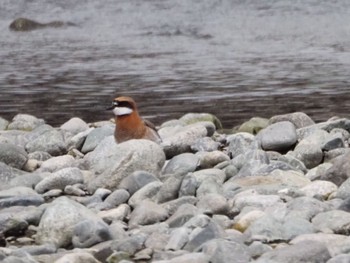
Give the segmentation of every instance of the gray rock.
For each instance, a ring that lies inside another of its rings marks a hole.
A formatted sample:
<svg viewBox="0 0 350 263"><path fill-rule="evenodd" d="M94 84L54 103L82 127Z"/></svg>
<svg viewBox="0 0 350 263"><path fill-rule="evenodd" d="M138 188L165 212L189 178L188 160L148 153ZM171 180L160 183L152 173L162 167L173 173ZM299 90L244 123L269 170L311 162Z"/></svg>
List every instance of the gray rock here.
<svg viewBox="0 0 350 263"><path fill-rule="evenodd" d="M62 189L62 190L68 185L72 185L82 183L84 182L84 180L82 172L77 168L64 168L46 177L35 186L35 190L39 193L43 193L49 190L54 189Z"/></svg>
<svg viewBox="0 0 350 263"><path fill-rule="evenodd" d="M213 140L212 138L208 137L204 137L196 140L195 144L191 146L191 148L193 152L197 152L202 151L209 152L217 150L220 146L220 143Z"/></svg>
<svg viewBox="0 0 350 263"><path fill-rule="evenodd" d="M150 200L156 199L158 193L163 184L163 183L159 181L155 181L146 185L142 188L133 194L130 198L128 202L128 204L132 207L134 207L142 201L146 199L152 199Z"/></svg>
<svg viewBox="0 0 350 263"><path fill-rule="evenodd" d="M94 258L94 256L87 252L75 252L67 254L66 254L54 262L55 263L65 263L69 262L80 263L99 263L101 262Z"/></svg>
<svg viewBox="0 0 350 263"><path fill-rule="evenodd" d="M232 157L233 159L241 154L243 154L249 150L254 150L259 148L258 143L253 135L248 133L238 133L231 136L227 139L229 141L229 145L228 150Z"/></svg>
<svg viewBox="0 0 350 263"><path fill-rule="evenodd" d="M340 133L335 133L331 134L331 136L326 140L322 146L322 150L326 151L330 151L338 148L342 148L345 147L345 142L341 133L339 132Z"/></svg>
<svg viewBox="0 0 350 263"><path fill-rule="evenodd" d="M334 183L326 181L320 181L318 180L311 182L309 185L305 186L299 190L307 196L314 197L323 198L324 200L328 198L332 193L336 192L338 188Z"/></svg>
<svg viewBox="0 0 350 263"><path fill-rule="evenodd" d="M226 199L226 198L219 194L212 194L210 193L199 198L199 200L196 206L202 211L206 214L212 215L215 214L227 214L229 209L228 203Z"/></svg>
<svg viewBox="0 0 350 263"><path fill-rule="evenodd" d="M22 195L18 196L10 197L0 199L0 208L4 208L14 206L38 206L44 203L44 198L40 195Z"/></svg>
<svg viewBox="0 0 350 263"><path fill-rule="evenodd" d="M350 262L350 255L348 254L340 254L336 256L327 261L327 263L346 263Z"/></svg>
<svg viewBox="0 0 350 263"><path fill-rule="evenodd" d="M224 236L224 232L218 225L211 221L208 225L201 229L198 229L198 231L194 230L191 234L188 243L185 245L184 250L191 251L191 252L195 251L195 250L206 242L210 240L218 238L222 238Z"/></svg>
<svg viewBox="0 0 350 263"><path fill-rule="evenodd" d="M22 171L15 168L13 168L1 162L0 163L0 181L2 184L2 186L0 186L0 190L1 189L7 188L7 184L11 182L11 180L26 174L28 173Z"/></svg>
<svg viewBox="0 0 350 263"><path fill-rule="evenodd" d="M43 151L48 153L53 156L63 155L67 151L66 146L66 145L62 131L58 131L58 130L53 129L44 132L40 136L35 139L28 142L25 147L27 152Z"/></svg>
<svg viewBox="0 0 350 263"><path fill-rule="evenodd" d="M85 220L78 222L74 227L72 241L73 246L76 248L87 248L98 243L105 241L110 240L112 236L109 229L108 225L102 221L93 220L89 219L85 219Z"/></svg>
<svg viewBox="0 0 350 263"><path fill-rule="evenodd" d="M222 239L215 239L207 242L202 246L202 250L205 254L210 256L210 262L215 263L245 263L250 261L251 259L248 247L240 243L233 241Z"/></svg>
<svg viewBox="0 0 350 263"><path fill-rule="evenodd" d="M155 233L151 233L145 242L145 247L152 250L164 250L166 245L168 242L169 238L169 234L165 233L153 232Z"/></svg>
<svg viewBox="0 0 350 263"><path fill-rule="evenodd" d="M261 130L267 127L268 125L268 120L264 118L256 117L254 117L240 125L239 129L238 127L238 132L246 132L255 135Z"/></svg>
<svg viewBox="0 0 350 263"><path fill-rule="evenodd" d="M190 253L175 257L167 261L153 261L156 263L210 263L209 258L206 254L197 252L195 253Z"/></svg>
<svg viewBox="0 0 350 263"><path fill-rule="evenodd" d="M328 233L330 231L337 234L343 234L348 235L350 232L350 213L344 211L336 210L333 210L329 211L317 214L312 220L312 222L316 229L322 232Z"/></svg>
<svg viewBox="0 0 350 263"><path fill-rule="evenodd" d="M85 154L94 150L101 141L107 137L113 135L114 133L114 126L112 125L104 125L104 126L96 128L89 133L86 138L82 147L81 152Z"/></svg>
<svg viewBox="0 0 350 263"><path fill-rule="evenodd" d="M129 192L123 189L118 189L111 193L104 201L104 203L108 204L108 206L112 207L116 207L120 205L121 204L126 203L130 196Z"/></svg>
<svg viewBox="0 0 350 263"><path fill-rule="evenodd" d="M316 215L322 212L324 212L328 210L328 205L314 198L310 197L297 197L297 198L290 200L287 204L287 208L289 212L289 215L306 219L306 220L310 220Z"/></svg>
<svg viewBox="0 0 350 263"><path fill-rule="evenodd" d="M186 196L194 196L199 185L200 184L196 178L194 174L190 173L183 178L179 191L179 197Z"/></svg>
<svg viewBox="0 0 350 263"><path fill-rule="evenodd" d="M9 123L10 122L5 119L1 117L0 118L0 130L6 130L8 126Z"/></svg>
<svg viewBox="0 0 350 263"><path fill-rule="evenodd" d="M193 205L196 204L197 200L197 198L193 196L184 196L176 199L162 204L162 205L167 211L169 215L173 215L178 208L182 205L185 204L189 204Z"/></svg>
<svg viewBox="0 0 350 263"><path fill-rule="evenodd" d="M321 172L320 179L320 180L324 180L332 182L339 186L350 177L350 161L349 163L350 156L350 152L343 155L336 157L333 161L333 166L328 169L322 173Z"/></svg>
<svg viewBox="0 0 350 263"><path fill-rule="evenodd" d="M199 164L199 159L197 155L190 153L185 153L174 156L168 163L167 163L163 170L163 174L178 174L182 175L186 174L190 172L194 172L197 168Z"/></svg>
<svg viewBox="0 0 350 263"><path fill-rule="evenodd" d="M261 171L267 168L267 167L270 163L270 162L267 155L265 151L261 150L250 150L244 154L243 161L242 163L238 164L236 163L237 159L241 156L236 157L232 162L239 170L237 177L243 177L257 175L266 173L266 171L262 172Z"/></svg>
<svg viewBox="0 0 350 263"><path fill-rule="evenodd" d="M208 194L218 194L222 192L222 185L217 182L214 178L207 178L200 184L196 192L196 196L199 198L200 198Z"/></svg>
<svg viewBox="0 0 350 263"><path fill-rule="evenodd" d="M212 151L210 152L197 152L196 154L199 158L200 159L199 166L201 169L212 168L218 164L225 161L229 161L230 160L229 156L224 153L220 151Z"/></svg>
<svg viewBox="0 0 350 263"><path fill-rule="evenodd" d="M114 190L124 178L136 171L141 170L149 172L156 175L159 173L165 161L164 153L161 147L157 144L148 140L130 140L120 144L115 144L113 136L110 136L103 140L93 152L87 154L84 159L87 163L90 169L94 170L96 177L89 182L88 189L92 192L99 187L103 187L112 190Z"/></svg>
<svg viewBox="0 0 350 263"><path fill-rule="evenodd" d="M254 241L249 247L249 252L251 256L251 257L255 259L259 257L265 253L268 252L272 250L272 249L273 248L268 245L258 241Z"/></svg>
<svg viewBox="0 0 350 263"><path fill-rule="evenodd" d="M37 244L53 243L58 247L65 247L71 243L74 231L74 226L85 219L92 220L96 222L102 220L90 210L84 206L65 197L59 197L52 202L46 209L39 223L35 240Z"/></svg>
<svg viewBox="0 0 350 263"><path fill-rule="evenodd" d="M256 138L261 142L261 146L264 150L283 151L289 150L297 141L297 136L295 126L291 122L285 121L275 123L260 131Z"/></svg>
<svg viewBox="0 0 350 263"><path fill-rule="evenodd" d="M331 167L333 165L330 163L322 163L316 167L309 170L305 175L306 177L312 181L314 180L318 180L321 176L321 175L325 173L325 171Z"/></svg>
<svg viewBox="0 0 350 263"><path fill-rule="evenodd" d="M161 206L155 203L148 200L144 200L135 207L130 216L129 225L130 227L134 227L140 225L145 225L152 224L163 221L168 217L168 214L166 210Z"/></svg>
<svg viewBox="0 0 350 263"><path fill-rule="evenodd" d="M18 254L27 253L33 256L37 255L48 254L52 254L57 252L57 248L54 245L50 244L46 244L42 245L31 245L23 246L17 249L16 249L14 254Z"/></svg>
<svg viewBox="0 0 350 263"><path fill-rule="evenodd" d="M166 223L168 223L169 227L174 228L183 226L188 220L194 216L199 213L197 208L194 205L190 204L183 204L176 210L174 214L173 214L167 219Z"/></svg>
<svg viewBox="0 0 350 263"><path fill-rule="evenodd" d="M11 123L9 124L7 128L10 130L20 130L29 131L33 130L37 127L44 124L45 123L44 120L40 119L37 118L31 115L25 114L17 114L13 119Z"/></svg>
<svg viewBox="0 0 350 263"><path fill-rule="evenodd" d="M281 115L277 115L270 118L269 123L271 124L283 121L288 121L294 124L294 126L298 129L304 127L311 126L309 125L314 125L315 123L309 116L302 112L295 112L293 113L285 114Z"/></svg>
<svg viewBox="0 0 350 263"><path fill-rule="evenodd" d="M44 161L48 160L53 157L49 154L49 153L41 151L38 151L34 152L28 154L28 159L33 159L44 162Z"/></svg>
<svg viewBox="0 0 350 263"><path fill-rule="evenodd" d="M38 263L32 256L27 253L22 253L21 255L17 256L11 255L5 258L2 262L5 263Z"/></svg>
<svg viewBox="0 0 350 263"><path fill-rule="evenodd" d="M82 188L82 184L76 184L74 185L69 185L65 186L64 190L64 194L74 196L85 196L86 194L83 187Z"/></svg>
<svg viewBox="0 0 350 263"><path fill-rule="evenodd" d="M28 160L28 156L24 149L16 145L15 145L8 143L0 143L0 162L2 162L10 166L18 169L22 169L22 168L27 161Z"/></svg>
<svg viewBox="0 0 350 263"><path fill-rule="evenodd" d="M178 196L179 190L182 182L183 176L179 175L172 175L168 177L160 188L158 193L157 194L156 199L158 203L163 203L172 200L176 199Z"/></svg>
<svg viewBox="0 0 350 263"><path fill-rule="evenodd" d="M204 125L197 124L194 124L183 127L181 131L172 136L164 138L162 144L165 154L168 159L185 152L191 152L191 146L194 145L198 138L207 136L207 130Z"/></svg>
<svg viewBox="0 0 350 263"><path fill-rule="evenodd" d="M132 195L137 191L142 188L146 185L153 182L159 182L158 178L152 174L144 171L136 171L124 178L120 183L118 187L118 188L127 190L128 191L130 195Z"/></svg>
<svg viewBox="0 0 350 263"><path fill-rule="evenodd" d="M167 244L165 248L167 250L172 250L174 251L182 249L189 239L190 230L184 227L179 227L181 228L176 228L171 232L170 237Z"/></svg>
<svg viewBox="0 0 350 263"><path fill-rule="evenodd" d="M212 179L218 183L219 185L223 184L226 178L224 171L214 168L210 168L212 169L205 169L194 172L193 175L199 183L201 183L206 180L208 179Z"/></svg>
<svg viewBox="0 0 350 263"><path fill-rule="evenodd" d="M98 212L98 216L103 219L103 221L109 224L113 223L111 222L123 221L129 218L130 217L131 209L127 204L122 204L115 208L104 211L102 211Z"/></svg>
<svg viewBox="0 0 350 263"><path fill-rule="evenodd" d="M304 263L316 263L327 262L327 260L331 258L330 254L326 246L319 242L300 242L300 243L293 245L273 250L264 254L256 261L257 263L274 262L278 262L293 263L297 262Z"/></svg>
<svg viewBox="0 0 350 263"><path fill-rule="evenodd" d="M87 128L89 129L80 132L71 137L70 136L71 134L67 132L69 139L67 139L67 148L68 150L72 150L76 149L81 150L86 139L89 133L93 131L94 128Z"/></svg>
<svg viewBox="0 0 350 263"><path fill-rule="evenodd" d="M113 242L112 243L111 248L116 251L120 251L125 252L130 255L134 255L136 252L141 250L148 236L147 235L143 233L139 233L131 236L127 238L121 240L117 240Z"/></svg>
<svg viewBox="0 0 350 263"><path fill-rule="evenodd" d="M43 162L40 167L39 171L42 172L55 172L64 168L71 167L73 166L75 161L73 157L70 155L65 155L61 156L53 157L47 160L43 161Z"/></svg>
<svg viewBox="0 0 350 263"><path fill-rule="evenodd" d="M63 130L67 131L74 135L84 131L88 130L89 128L88 124L81 119L76 117L74 117L72 118L63 124L62 124L60 128Z"/></svg>
<svg viewBox="0 0 350 263"><path fill-rule="evenodd" d="M275 195L261 195L258 194L254 195L241 195L237 196L234 200L234 207L238 209L239 210L243 209L243 207L249 206L259 208L265 208L270 207L282 202L281 198L279 196Z"/></svg>
<svg viewBox="0 0 350 263"><path fill-rule="evenodd" d="M319 165L322 162L323 158L323 153L321 148L319 145L310 143L308 144L304 143L302 144L300 143L295 147L294 152L290 153L291 154L305 164L306 168L310 169L315 167Z"/></svg>

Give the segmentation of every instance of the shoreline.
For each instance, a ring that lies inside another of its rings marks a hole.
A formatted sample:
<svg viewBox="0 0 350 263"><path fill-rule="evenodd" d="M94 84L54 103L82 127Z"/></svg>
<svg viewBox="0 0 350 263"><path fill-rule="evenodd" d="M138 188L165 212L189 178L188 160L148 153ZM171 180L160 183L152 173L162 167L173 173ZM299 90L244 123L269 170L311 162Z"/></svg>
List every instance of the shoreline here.
<svg viewBox="0 0 350 263"><path fill-rule="evenodd" d="M0 118L0 234L0 259L27 262L159 262L300 262L336 262L350 258L347 254L350 228L350 174L349 159L350 119L334 117L325 122L317 123L302 111L268 118L253 118L226 134L218 117L207 113L188 113L179 118L166 121L159 126L159 133L163 141L161 145L145 140L131 140L117 145L113 139L114 124L108 120L88 124L77 116L57 127L53 127L32 115L18 114L10 121Z"/></svg>

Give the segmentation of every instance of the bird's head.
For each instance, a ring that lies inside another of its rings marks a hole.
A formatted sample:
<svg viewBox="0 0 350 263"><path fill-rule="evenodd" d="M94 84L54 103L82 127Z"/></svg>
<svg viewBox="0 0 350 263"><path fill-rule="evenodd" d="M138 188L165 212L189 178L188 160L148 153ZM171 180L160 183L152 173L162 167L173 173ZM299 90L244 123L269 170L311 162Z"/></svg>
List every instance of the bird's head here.
<svg viewBox="0 0 350 263"><path fill-rule="evenodd" d="M108 108L108 110L113 110L113 112L117 117L119 116L123 116L132 114L133 112L137 111L135 102L132 98L121 96L123 97L118 97L113 100L111 107Z"/></svg>

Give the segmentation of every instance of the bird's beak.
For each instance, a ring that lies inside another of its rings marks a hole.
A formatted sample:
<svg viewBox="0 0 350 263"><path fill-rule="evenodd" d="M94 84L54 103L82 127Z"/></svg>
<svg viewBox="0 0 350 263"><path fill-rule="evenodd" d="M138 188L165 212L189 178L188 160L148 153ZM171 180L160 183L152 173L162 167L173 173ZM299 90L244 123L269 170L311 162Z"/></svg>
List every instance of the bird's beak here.
<svg viewBox="0 0 350 263"><path fill-rule="evenodd" d="M110 107L106 108L106 110L112 110L119 105L118 104L115 100Z"/></svg>

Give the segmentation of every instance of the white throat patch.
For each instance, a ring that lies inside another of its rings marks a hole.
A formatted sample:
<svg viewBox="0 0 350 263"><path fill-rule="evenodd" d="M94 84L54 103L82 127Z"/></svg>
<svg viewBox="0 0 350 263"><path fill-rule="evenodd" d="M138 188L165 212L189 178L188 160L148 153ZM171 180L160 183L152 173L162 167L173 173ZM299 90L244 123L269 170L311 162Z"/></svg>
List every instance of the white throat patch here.
<svg viewBox="0 0 350 263"><path fill-rule="evenodd" d="M133 110L127 107L116 107L113 109L113 113L117 116L129 115L130 114L134 111Z"/></svg>

